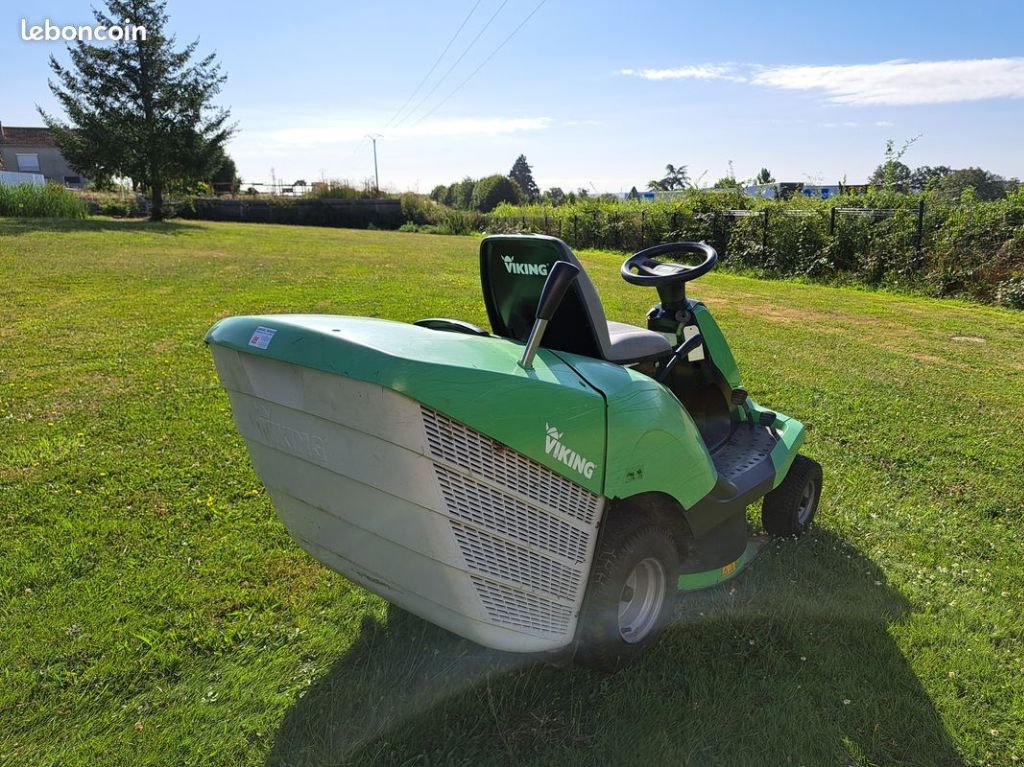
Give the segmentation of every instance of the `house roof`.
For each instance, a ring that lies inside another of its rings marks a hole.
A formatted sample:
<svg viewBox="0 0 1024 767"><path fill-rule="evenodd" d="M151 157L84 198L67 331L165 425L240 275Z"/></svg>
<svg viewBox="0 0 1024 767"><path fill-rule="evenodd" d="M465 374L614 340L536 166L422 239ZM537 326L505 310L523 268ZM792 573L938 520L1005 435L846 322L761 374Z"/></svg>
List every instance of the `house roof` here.
<svg viewBox="0 0 1024 767"><path fill-rule="evenodd" d="M34 148L39 147L56 147L56 142L54 136L48 128L40 127L13 127L0 124L0 145L5 146Z"/></svg>

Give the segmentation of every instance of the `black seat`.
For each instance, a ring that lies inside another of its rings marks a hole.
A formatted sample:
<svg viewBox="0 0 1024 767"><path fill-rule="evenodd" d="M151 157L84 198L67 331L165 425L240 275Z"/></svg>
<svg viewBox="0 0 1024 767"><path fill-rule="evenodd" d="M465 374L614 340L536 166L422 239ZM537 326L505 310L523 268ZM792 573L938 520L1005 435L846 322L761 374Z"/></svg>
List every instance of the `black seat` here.
<svg viewBox="0 0 1024 767"><path fill-rule="evenodd" d="M542 345L548 348L594 357L623 365L658 358L671 353L673 347L665 337L647 329L607 320L596 290L576 256L566 244L557 238L543 235L491 235L482 241L480 252L481 279L485 303L493 331L497 335L525 342L533 325L536 307L550 267L558 261L567 261L580 268L580 274L547 327Z"/></svg>

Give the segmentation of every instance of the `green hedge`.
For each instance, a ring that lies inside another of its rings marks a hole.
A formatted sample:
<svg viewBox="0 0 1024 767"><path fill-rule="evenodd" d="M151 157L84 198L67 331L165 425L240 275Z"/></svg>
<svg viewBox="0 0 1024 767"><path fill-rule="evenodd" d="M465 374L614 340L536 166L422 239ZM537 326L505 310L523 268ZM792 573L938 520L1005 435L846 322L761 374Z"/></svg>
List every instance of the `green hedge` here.
<svg viewBox="0 0 1024 767"><path fill-rule="evenodd" d="M651 202L583 200L571 205L499 206L486 220L486 231L533 231L557 235L575 247L597 247L631 252L656 243L675 240L707 241L718 249L723 264L769 277L804 277L816 280L854 282L944 296L957 296L1024 308L1024 191L1017 191L997 201L977 202L970 193L954 206L930 196L880 192L842 196L827 200L797 197L787 200L759 200L738 193L694 192L678 198Z"/></svg>

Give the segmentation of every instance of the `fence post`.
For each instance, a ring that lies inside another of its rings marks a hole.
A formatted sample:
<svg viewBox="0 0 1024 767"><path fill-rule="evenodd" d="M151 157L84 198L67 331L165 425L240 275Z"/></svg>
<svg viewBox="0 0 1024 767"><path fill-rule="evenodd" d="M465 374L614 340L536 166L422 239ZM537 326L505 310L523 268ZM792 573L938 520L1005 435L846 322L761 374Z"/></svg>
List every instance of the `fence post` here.
<svg viewBox="0 0 1024 767"><path fill-rule="evenodd" d="M641 209L640 222L640 250L644 249L645 245L645 211Z"/></svg>
<svg viewBox="0 0 1024 767"><path fill-rule="evenodd" d="M834 237L835 233L837 217L837 209L834 205L830 211L829 237Z"/></svg>
<svg viewBox="0 0 1024 767"><path fill-rule="evenodd" d="M918 202L917 225L915 240L915 250L916 258L920 260L922 253L923 227L925 204L924 199L922 198Z"/></svg>
<svg viewBox="0 0 1024 767"><path fill-rule="evenodd" d="M578 223L577 214L573 213L573 247L578 247Z"/></svg>
<svg viewBox="0 0 1024 767"><path fill-rule="evenodd" d="M769 235L769 210L765 208L763 215L762 252L763 257L767 258Z"/></svg>
<svg viewBox="0 0 1024 767"><path fill-rule="evenodd" d="M543 234L550 234L549 228L548 215L545 211L544 218L544 229Z"/></svg>

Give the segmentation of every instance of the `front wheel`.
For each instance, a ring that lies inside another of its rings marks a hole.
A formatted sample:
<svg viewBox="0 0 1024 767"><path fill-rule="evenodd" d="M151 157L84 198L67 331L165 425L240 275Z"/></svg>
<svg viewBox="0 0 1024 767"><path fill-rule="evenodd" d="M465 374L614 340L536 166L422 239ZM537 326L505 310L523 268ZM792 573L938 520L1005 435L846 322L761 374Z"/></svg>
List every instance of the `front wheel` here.
<svg viewBox="0 0 1024 767"><path fill-rule="evenodd" d="M675 543L670 533L656 526L627 529L608 528L596 554L581 619L577 656L581 664L604 671L613 671L627 664L642 654L654 644L671 616L679 567L679 558Z"/></svg>
<svg viewBox="0 0 1024 767"><path fill-rule="evenodd" d="M822 468L816 461L801 455L797 455L782 483L764 497L762 508L762 525L768 534L775 537L800 536L807 530L814 518L820 500L822 481Z"/></svg>

